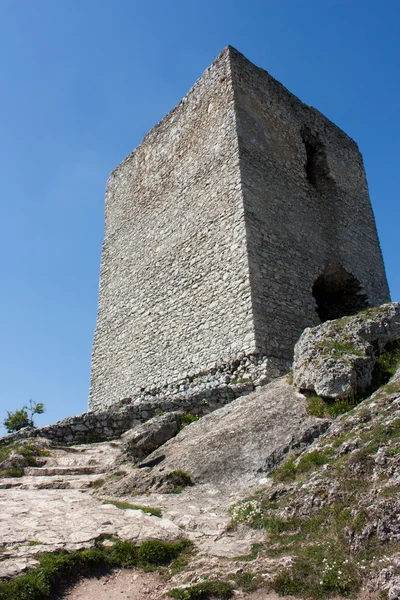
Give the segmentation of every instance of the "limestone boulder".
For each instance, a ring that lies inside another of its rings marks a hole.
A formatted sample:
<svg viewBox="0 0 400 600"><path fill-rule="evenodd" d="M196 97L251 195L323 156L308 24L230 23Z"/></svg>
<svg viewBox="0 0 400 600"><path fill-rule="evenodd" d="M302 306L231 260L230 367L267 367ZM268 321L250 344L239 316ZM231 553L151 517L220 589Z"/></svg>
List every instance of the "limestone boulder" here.
<svg viewBox="0 0 400 600"><path fill-rule="evenodd" d="M283 377L244 397L240 398L187 426L175 436L141 462L134 471L107 489L107 493L119 495L134 492L160 491L165 492L170 491L171 472L183 471L191 477L194 484L198 483L235 486L236 482L255 482L274 471L291 450L305 448L329 426L330 421L308 415L305 397L297 392Z"/></svg>
<svg viewBox="0 0 400 600"><path fill-rule="evenodd" d="M371 384L372 376L377 357L388 344L400 339L400 305L396 303L389 303L376 308L371 308L356 315L326 322L316 327L306 329L295 346L293 368L293 383L298 389L312 391L323 397L335 399L363 396Z"/></svg>
<svg viewBox="0 0 400 600"><path fill-rule="evenodd" d="M178 432L180 425L180 419L184 412L176 411L157 416L124 433L121 437L121 451L126 458L137 460L142 459L155 450L171 438Z"/></svg>

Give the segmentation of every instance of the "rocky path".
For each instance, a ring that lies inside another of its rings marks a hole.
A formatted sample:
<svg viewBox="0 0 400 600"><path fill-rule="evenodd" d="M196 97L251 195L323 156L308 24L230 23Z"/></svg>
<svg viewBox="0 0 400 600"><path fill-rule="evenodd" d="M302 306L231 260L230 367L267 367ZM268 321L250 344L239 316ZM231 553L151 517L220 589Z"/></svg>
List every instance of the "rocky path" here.
<svg viewBox="0 0 400 600"><path fill-rule="evenodd" d="M22 478L4 478L0 480L0 538L3 549L0 562L0 578L12 577L36 565L35 553L65 549L71 551L89 547L102 535L117 535L122 539L139 543L147 539L175 540L182 538L192 539L198 549L196 579L204 572L214 568L219 560L248 553L259 536L258 532L247 532L243 535L224 533L230 518L226 508L251 492L248 482L241 487L236 485L234 491L209 485L201 485L186 489L180 494L152 494L122 498L133 504L161 508L162 518L147 514L141 510L121 509L112 504L103 504L111 497L103 495L101 485L106 480L117 479L132 467L123 461L118 441L67 447L52 448L42 467L27 467ZM138 588L148 590L147 575L128 572L132 582L132 598L140 598ZM165 587L165 582L157 583L152 575L151 586L157 597L159 586ZM91 582L95 590L97 579L77 586L82 590ZM115 579L104 579L101 585L105 589ZM74 596L70 598L90 598L84 595ZM118 592L117 599L126 597ZM146 591L148 600L153 597Z"/></svg>

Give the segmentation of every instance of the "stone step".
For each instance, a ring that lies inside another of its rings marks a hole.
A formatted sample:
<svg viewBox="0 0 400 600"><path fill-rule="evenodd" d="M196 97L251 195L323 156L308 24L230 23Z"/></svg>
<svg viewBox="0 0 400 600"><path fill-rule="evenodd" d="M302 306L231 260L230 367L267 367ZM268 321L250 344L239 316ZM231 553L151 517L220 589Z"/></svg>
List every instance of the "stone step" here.
<svg viewBox="0 0 400 600"><path fill-rule="evenodd" d="M46 458L46 462L44 463L44 467L47 468L64 467L62 468L91 467L97 467L104 466L105 461L97 460L92 456L87 456L83 455L79 457L74 457L59 455Z"/></svg>
<svg viewBox="0 0 400 600"><path fill-rule="evenodd" d="M82 466L77 465L73 466L54 466L32 467L25 468L24 474L27 476L45 476L49 477L53 476L78 475L84 475L104 473L104 469L99 465L86 465Z"/></svg>
<svg viewBox="0 0 400 600"><path fill-rule="evenodd" d="M105 479L107 475L103 473L98 474L84 475L71 475L60 478L62 477L35 476L25 475L20 478L0 478L0 489L19 489L23 490L36 489L83 489L94 488L94 482Z"/></svg>

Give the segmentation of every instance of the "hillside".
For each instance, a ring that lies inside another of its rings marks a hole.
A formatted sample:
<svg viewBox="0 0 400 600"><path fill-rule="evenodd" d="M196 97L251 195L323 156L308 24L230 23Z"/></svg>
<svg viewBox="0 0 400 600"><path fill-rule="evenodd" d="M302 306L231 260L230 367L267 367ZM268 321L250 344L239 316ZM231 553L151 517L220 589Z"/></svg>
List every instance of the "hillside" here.
<svg viewBox="0 0 400 600"><path fill-rule="evenodd" d="M44 438L5 440L1 446L0 513L0 577L1 600L58 598L101 599L96 580L86 580L71 590L69 584L92 573L113 573L99 580L110 598L216 598L272 599L278 597L400 599L400 430L399 305L391 304L305 331L296 348L293 374L264 385L199 419L182 413L161 415L109 442L63 445ZM314 392L322 379L325 391L324 397Z"/></svg>

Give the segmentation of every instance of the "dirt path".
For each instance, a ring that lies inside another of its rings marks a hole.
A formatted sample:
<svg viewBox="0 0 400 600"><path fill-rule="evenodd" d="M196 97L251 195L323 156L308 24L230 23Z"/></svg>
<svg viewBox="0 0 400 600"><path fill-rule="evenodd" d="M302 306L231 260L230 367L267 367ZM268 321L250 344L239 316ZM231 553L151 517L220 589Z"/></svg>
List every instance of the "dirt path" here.
<svg viewBox="0 0 400 600"><path fill-rule="evenodd" d="M85 579L76 584L73 589L56 600L161 600L166 590L165 583L157 573L144 573L134 570L123 570L118 570L107 576L97 578ZM235 593L235 599L244 598L247 600L292 600L293 597L285 596L286 597L279 596L273 592L269 592L261 589L246 595L240 593Z"/></svg>

